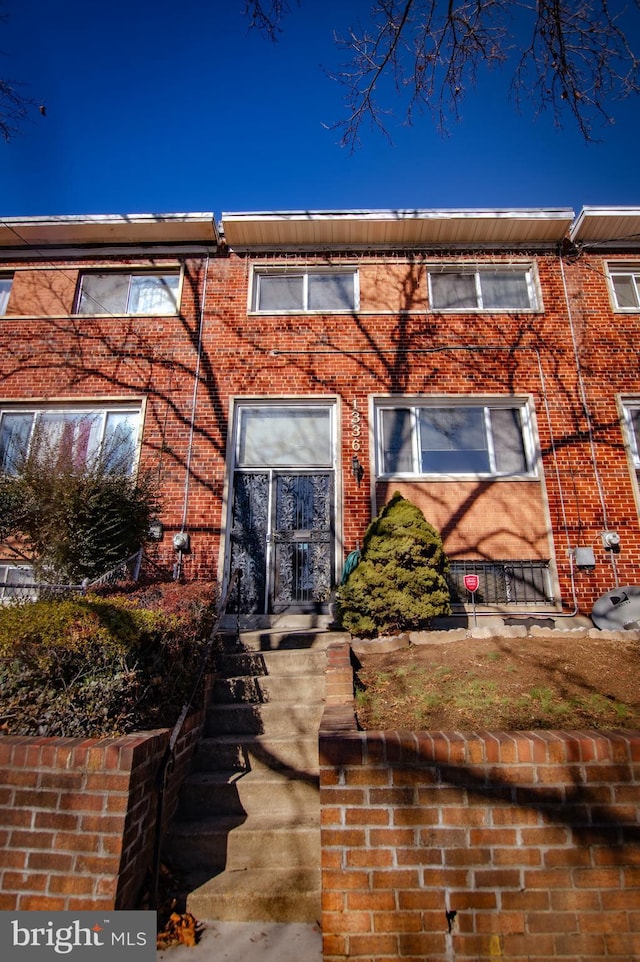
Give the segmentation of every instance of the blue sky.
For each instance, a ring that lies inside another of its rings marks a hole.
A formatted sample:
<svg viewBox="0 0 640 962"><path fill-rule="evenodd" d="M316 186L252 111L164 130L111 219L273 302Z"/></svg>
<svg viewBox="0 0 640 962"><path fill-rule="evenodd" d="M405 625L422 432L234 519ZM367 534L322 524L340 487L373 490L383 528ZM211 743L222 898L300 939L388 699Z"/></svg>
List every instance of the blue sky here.
<svg viewBox="0 0 640 962"><path fill-rule="evenodd" d="M0 26L0 76L26 81L28 94L47 107L46 118L35 110L19 136L7 144L0 142L0 216L157 212L326 209L536 207L639 204L640 97L616 105L616 125L598 132L604 141L586 145L568 118L564 130L555 129L551 115L518 114L505 93L507 80L496 74L486 77L462 104L462 118L443 139L427 116L417 117L412 127L390 120L392 143L376 132L365 131L361 148L353 153L337 145L338 134L325 128L342 115L342 91L325 74L340 61L332 42L334 29L344 29L368 9L368 0L302 0L299 9L294 2L280 41L274 44L249 31L240 0L113 0L101 5L81 0L4 0L9 22Z"/></svg>

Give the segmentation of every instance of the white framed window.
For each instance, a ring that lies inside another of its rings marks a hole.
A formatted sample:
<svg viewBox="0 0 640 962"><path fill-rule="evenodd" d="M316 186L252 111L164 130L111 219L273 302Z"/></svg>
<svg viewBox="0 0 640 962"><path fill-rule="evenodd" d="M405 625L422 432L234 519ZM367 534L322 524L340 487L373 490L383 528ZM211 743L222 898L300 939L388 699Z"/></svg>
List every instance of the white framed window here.
<svg viewBox="0 0 640 962"><path fill-rule="evenodd" d="M4 315L7 310L9 298L13 282L13 275L0 274L0 315Z"/></svg>
<svg viewBox="0 0 640 962"><path fill-rule="evenodd" d="M611 287L613 304L616 310L634 312L640 311L640 264L634 265L608 265L609 279Z"/></svg>
<svg viewBox="0 0 640 962"><path fill-rule="evenodd" d="M478 400L471 398L441 398L409 401L386 399L376 402L377 470L379 476L406 475L417 476L461 477L493 476L498 477L531 476L535 474L535 450L528 402L509 399Z"/></svg>
<svg viewBox="0 0 640 962"><path fill-rule="evenodd" d="M180 273L178 269L174 271L160 272L141 272L129 273L116 271L83 273L80 277L76 310L78 314L107 315L134 314L139 315L172 315L178 312L180 285Z"/></svg>
<svg viewBox="0 0 640 962"><path fill-rule="evenodd" d="M636 473L640 474L640 399L623 401L623 414L625 427L629 449Z"/></svg>
<svg viewBox="0 0 640 962"><path fill-rule="evenodd" d="M359 288L357 271L344 269L291 270L261 269L254 270L251 303L251 311L258 313L341 313L352 312L359 309Z"/></svg>
<svg viewBox="0 0 640 962"><path fill-rule="evenodd" d="M35 580L35 573L31 567L22 565L0 564L0 602L5 604L17 600L36 600L38 596L38 589L33 587Z"/></svg>
<svg viewBox="0 0 640 962"><path fill-rule="evenodd" d="M239 404L236 413L236 466L245 468L290 466L302 468L332 466L334 459L334 423L333 406L327 405L291 403L278 404Z"/></svg>
<svg viewBox="0 0 640 962"><path fill-rule="evenodd" d="M132 473L136 464L141 417L140 406L102 406L25 408L14 406L0 409L0 473L16 474L27 457L40 452L43 456L64 459L78 469L102 457L108 469Z"/></svg>
<svg viewBox="0 0 640 962"><path fill-rule="evenodd" d="M538 309L539 301L532 267L519 267L455 268L429 269L428 276L430 309L434 311L534 311Z"/></svg>

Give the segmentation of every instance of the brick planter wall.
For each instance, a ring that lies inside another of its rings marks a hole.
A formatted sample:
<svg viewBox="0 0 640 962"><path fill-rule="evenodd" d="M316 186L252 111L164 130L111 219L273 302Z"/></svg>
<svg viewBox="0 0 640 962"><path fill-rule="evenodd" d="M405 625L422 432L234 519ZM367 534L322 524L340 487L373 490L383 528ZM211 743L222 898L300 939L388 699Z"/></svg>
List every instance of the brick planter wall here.
<svg viewBox="0 0 640 962"><path fill-rule="evenodd" d="M110 739L0 737L0 910L41 910L123 909L137 906L153 856L157 808L157 774L169 740L169 731L164 729ZM192 751L203 727L204 712L193 713L187 720L177 747L175 762L167 781L163 811L164 825L175 808L179 785L188 770Z"/></svg>
<svg viewBox="0 0 640 962"><path fill-rule="evenodd" d="M387 733L346 730L347 709L328 706L320 735L323 883L324 962L343 960L457 962L502 959L512 962L616 959L627 962L640 956L640 733L569 732Z"/></svg>

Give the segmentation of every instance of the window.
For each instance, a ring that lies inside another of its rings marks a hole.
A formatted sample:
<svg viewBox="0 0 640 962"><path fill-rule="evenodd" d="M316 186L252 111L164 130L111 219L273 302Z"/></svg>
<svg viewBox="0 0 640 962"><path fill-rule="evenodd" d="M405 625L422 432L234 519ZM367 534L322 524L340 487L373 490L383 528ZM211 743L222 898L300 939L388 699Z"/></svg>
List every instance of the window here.
<svg viewBox="0 0 640 962"><path fill-rule="evenodd" d="M0 315L4 315L7 311L8 303L14 277L5 275L0 275Z"/></svg>
<svg viewBox="0 0 640 962"><path fill-rule="evenodd" d="M352 311L358 309L358 294L357 273L353 271L332 270L334 271L303 271L271 272L255 271L254 276L252 303L252 310L263 313L344 312Z"/></svg>
<svg viewBox="0 0 640 962"><path fill-rule="evenodd" d="M121 273L117 272L91 273L81 275L77 311L81 314L177 314L180 279L179 271L166 273Z"/></svg>
<svg viewBox="0 0 640 962"><path fill-rule="evenodd" d="M69 461L78 469L102 455L108 468L132 472L135 463L141 411L128 407L114 407L102 409L58 408L32 410L18 409L0 410L0 471L9 474L17 473L25 458L37 452Z"/></svg>
<svg viewBox="0 0 640 962"><path fill-rule="evenodd" d="M282 465L304 467L319 465L331 465L333 460L332 423L332 412L330 407L266 405L253 407L241 407L238 412L237 445L237 464L243 467L278 466Z"/></svg>
<svg viewBox="0 0 640 962"><path fill-rule="evenodd" d="M448 311L479 310L512 311L533 310L537 309L537 299L531 270L523 268L502 268L498 269L466 269L434 271L429 272L429 292L431 310Z"/></svg>
<svg viewBox="0 0 640 962"><path fill-rule="evenodd" d="M617 310L640 311L640 265L634 269L621 269L610 267L609 271L613 294L614 304Z"/></svg>
<svg viewBox="0 0 640 962"><path fill-rule="evenodd" d="M378 408L377 428L378 434L378 473L384 475L402 474L425 475L485 475L504 476L531 474L533 461L528 411L526 404L471 404L452 401L442 406L420 404L406 405L381 404Z"/></svg>
<svg viewBox="0 0 640 962"><path fill-rule="evenodd" d="M640 400L626 403L623 408L625 426L630 452L638 481L640 484Z"/></svg>
<svg viewBox="0 0 640 962"><path fill-rule="evenodd" d="M31 567L0 564L0 603L6 603L17 600L36 600L38 596L37 589L34 589L35 574Z"/></svg>

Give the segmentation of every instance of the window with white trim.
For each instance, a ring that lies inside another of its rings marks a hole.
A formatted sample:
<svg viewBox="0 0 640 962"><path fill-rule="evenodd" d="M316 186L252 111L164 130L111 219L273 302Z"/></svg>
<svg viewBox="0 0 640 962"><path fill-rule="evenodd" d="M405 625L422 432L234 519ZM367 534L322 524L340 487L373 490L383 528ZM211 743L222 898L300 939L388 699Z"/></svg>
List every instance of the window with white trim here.
<svg viewBox="0 0 640 962"><path fill-rule="evenodd" d="M523 267L496 268L461 268L430 269L428 273L430 309L437 311L529 311L538 309L538 299L532 269Z"/></svg>
<svg viewBox="0 0 640 962"><path fill-rule="evenodd" d="M629 448L634 468L639 482L640 482L640 399L634 401L624 402L623 409L625 426Z"/></svg>
<svg viewBox="0 0 640 962"><path fill-rule="evenodd" d="M254 270L251 310L258 313L266 313L349 312L359 309L359 292L357 271L351 270L337 269L333 270Z"/></svg>
<svg viewBox="0 0 640 962"><path fill-rule="evenodd" d="M4 315L7 310L9 298L11 292L13 281L13 275L0 274L0 315Z"/></svg>
<svg viewBox="0 0 640 962"><path fill-rule="evenodd" d="M174 315L178 310L180 283L180 272L176 270L167 272L141 272L129 273L114 271L85 273L80 276L77 304L77 313L97 315L103 314L118 315L126 314L147 315Z"/></svg>
<svg viewBox="0 0 640 962"><path fill-rule="evenodd" d="M443 399L425 404L422 400L412 403L378 401L376 415L378 475L477 476L508 476L531 475L535 473L532 437L528 405L524 402L503 401L479 402L468 399Z"/></svg>
<svg viewBox="0 0 640 962"><path fill-rule="evenodd" d="M640 311L640 265L630 266L619 266L609 265L609 275L614 305L617 310L635 312Z"/></svg>
<svg viewBox="0 0 640 962"><path fill-rule="evenodd" d="M78 469L103 458L108 469L131 473L135 467L141 418L139 407L116 405L100 407L46 407L31 409L15 407L0 409L0 472L11 474L19 472L26 458L39 453L47 457L64 460Z"/></svg>

